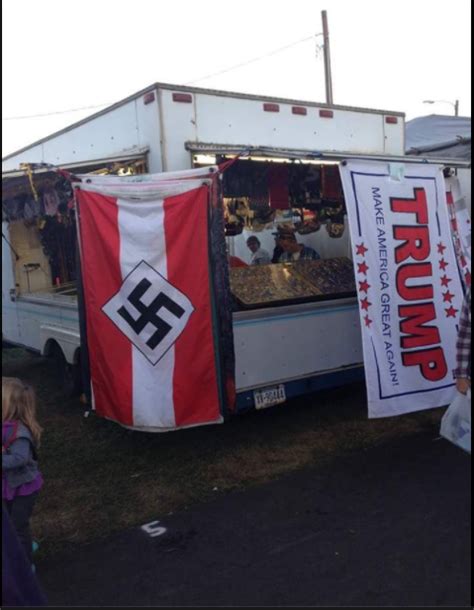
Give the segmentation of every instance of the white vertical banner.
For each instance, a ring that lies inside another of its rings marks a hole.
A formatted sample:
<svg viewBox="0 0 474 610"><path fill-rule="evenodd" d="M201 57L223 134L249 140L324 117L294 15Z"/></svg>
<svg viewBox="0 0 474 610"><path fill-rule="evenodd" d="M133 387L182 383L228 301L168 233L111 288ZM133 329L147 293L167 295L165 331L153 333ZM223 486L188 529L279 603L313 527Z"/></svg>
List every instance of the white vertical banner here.
<svg viewBox="0 0 474 610"><path fill-rule="evenodd" d="M465 286L471 286L471 222L466 202L462 194L459 181L456 176L451 176L446 179L447 190L446 194L450 221L451 233L461 275Z"/></svg>
<svg viewBox="0 0 474 610"><path fill-rule="evenodd" d="M463 294L452 241L446 199L446 187L441 167L350 160L341 166L341 175L348 212L362 331L365 371L368 395L369 417L386 417L445 405L451 402L454 392L453 370L456 365L455 344Z"/></svg>

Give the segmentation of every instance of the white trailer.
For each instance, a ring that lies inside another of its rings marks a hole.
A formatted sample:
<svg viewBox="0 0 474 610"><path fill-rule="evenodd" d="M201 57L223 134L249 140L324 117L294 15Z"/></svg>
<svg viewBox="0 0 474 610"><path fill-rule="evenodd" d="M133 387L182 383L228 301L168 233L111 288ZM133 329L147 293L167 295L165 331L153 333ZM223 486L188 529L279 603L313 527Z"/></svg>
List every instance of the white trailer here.
<svg viewBox="0 0 474 610"><path fill-rule="evenodd" d="M299 101L160 84L156 84L52 135L5 157L2 162L2 172L9 172L19 169L21 163L47 162L62 167L96 166L115 159L146 158L148 173L189 169L192 164L192 155L185 143L208 143L235 146L246 146L373 155L404 155L404 117L402 113L320 104Z"/></svg>
<svg viewBox="0 0 474 610"><path fill-rule="evenodd" d="M297 160L301 162L336 163L346 158L358 157L384 159L389 162L404 161L404 113L357 108L161 84L156 84L112 106L8 156L3 159L3 181L12 180L24 175L20 164L45 163L82 173L116 163L143 163L149 173L190 169L198 164L211 164L246 150L256 159ZM348 298L235 312L233 318L237 389L240 407L253 406L255 399L263 405L322 387L339 384L360 377L362 369L362 351L356 295ZM14 344L22 345L46 355L53 353L71 366L80 361L80 338L77 298L69 285L53 289L47 262L39 249L31 248L35 236L5 221L2 227L2 255L3 259L2 304L3 339ZM351 256L347 229L344 238L335 245L322 242L323 232L318 233L316 247L328 256ZM246 256L245 241L230 246L231 253ZM28 273L29 265L38 265L42 272ZM303 241L310 245L313 237L305 234ZM344 337L344 341L335 340L335 333Z"/></svg>

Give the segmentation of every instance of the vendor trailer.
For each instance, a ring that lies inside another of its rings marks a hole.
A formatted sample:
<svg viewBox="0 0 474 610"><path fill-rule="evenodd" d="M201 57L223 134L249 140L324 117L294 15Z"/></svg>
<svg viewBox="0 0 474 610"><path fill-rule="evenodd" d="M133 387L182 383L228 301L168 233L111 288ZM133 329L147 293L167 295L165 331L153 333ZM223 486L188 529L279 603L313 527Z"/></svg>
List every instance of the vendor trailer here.
<svg viewBox="0 0 474 610"><path fill-rule="evenodd" d="M54 264L43 239L41 224L50 220L44 203L34 222L17 212L8 212L8 203L23 191L49 193L48 168L27 177L24 168L29 164L50 164L77 173L116 171L120 173L181 171L226 160L245 152L248 160L240 163L315 166L320 176L345 159L357 157L385 160L392 163L404 161L404 117L403 113L240 94L162 84L156 84L112 106L8 156L3 159L2 300L3 340L32 349L44 355L55 355L69 373L77 371L81 356L81 337L77 303L76 276L67 249L60 266ZM257 307L246 307L233 311L233 320L238 408L263 407L318 388L336 386L362 377L362 352L357 302L354 291L319 300L303 299L299 302L276 300ZM301 242L316 249L324 259L351 257L346 218L339 219L343 236L334 240L326 230L301 234ZM232 237L227 237L229 253L250 262L245 239L255 232L255 225L246 224ZM288 219L288 210L259 227L258 237L267 250L273 246L272 228ZM237 198L230 191L229 206Z"/></svg>

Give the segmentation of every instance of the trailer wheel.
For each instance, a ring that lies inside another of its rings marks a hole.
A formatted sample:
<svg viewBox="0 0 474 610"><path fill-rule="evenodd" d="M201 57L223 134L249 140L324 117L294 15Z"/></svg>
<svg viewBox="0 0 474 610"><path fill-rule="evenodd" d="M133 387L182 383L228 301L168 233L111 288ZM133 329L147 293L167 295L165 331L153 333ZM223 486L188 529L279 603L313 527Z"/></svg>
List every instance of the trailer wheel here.
<svg viewBox="0 0 474 610"><path fill-rule="evenodd" d="M72 365L68 363L60 346L56 343L52 346L51 353L55 366L56 372L61 390L63 391L65 395L70 397L79 395L81 391L80 367L76 365Z"/></svg>

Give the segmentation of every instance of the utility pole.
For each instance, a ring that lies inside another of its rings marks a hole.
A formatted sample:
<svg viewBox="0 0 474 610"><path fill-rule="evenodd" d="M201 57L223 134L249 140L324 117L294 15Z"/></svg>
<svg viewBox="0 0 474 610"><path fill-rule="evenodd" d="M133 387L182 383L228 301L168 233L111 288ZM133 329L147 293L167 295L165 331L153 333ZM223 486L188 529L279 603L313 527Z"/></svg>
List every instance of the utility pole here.
<svg viewBox="0 0 474 610"><path fill-rule="evenodd" d="M445 103L449 104L454 107L454 114L455 116L459 116L459 101L457 98L454 103L450 101L446 100L424 100L423 103L430 104L441 103Z"/></svg>
<svg viewBox="0 0 474 610"><path fill-rule="evenodd" d="M329 36L327 17L327 13L324 9L321 14L322 14L323 37L324 43L324 58L325 74L326 96L326 101L328 105L332 105L333 103L332 81L330 57Z"/></svg>

